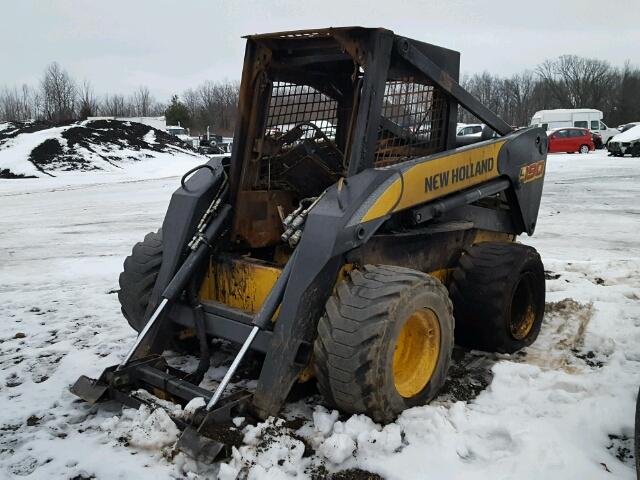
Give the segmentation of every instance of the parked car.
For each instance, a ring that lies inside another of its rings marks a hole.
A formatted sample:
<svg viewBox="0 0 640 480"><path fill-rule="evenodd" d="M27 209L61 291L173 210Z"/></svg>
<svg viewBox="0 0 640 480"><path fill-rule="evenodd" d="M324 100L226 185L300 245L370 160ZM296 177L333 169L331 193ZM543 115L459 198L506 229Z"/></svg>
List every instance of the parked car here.
<svg viewBox="0 0 640 480"><path fill-rule="evenodd" d="M458 123L459 127L457 131L457 135L466 135L477 134L481 134L483 128L483 124L459 124Z"/></svg>
<svg viewBox="0 0 640 480"><path fill-rule="evenodd" d="M549 143L549 153L565 152L570 153L578 152L581 153L588 153L594 150L595 146L593 141L592 134L588 129L580 128L560 128L547 132Z"/></svg>
<svg viewBox="0 0 640 480"><path fill-rule="evenodd" d="M488 126L484 124L468 124L463 127L458 129L456 137L456 146L459 147L498 137L496 132Z"/></svg>
<svg viewBox="0 0 640 480"><path fill-rule="evenodd" d="M543 127L547 130L570 127L589 129L593 132L601 135L602 141L605 145L612 137L618 133L617 129L608 127L602 120L603 116L602 111L594 109L554 109L552 110L542 110L534 113L530 125L533 126Z"/></svg>
<svg viewBox="0 0 640 480"><path fill-rule="evenodd" d="M636 125L631 128L617 135L611 139L608 145L608 150L611 156L624 156L625 154L629 154L635 157L640 157L640 125Z"/></svg>
<svg viewBox="0 0 640 480"><path fill-rule="evenodd" d="M617 127L617 128L621 134L628 130L634 127L635 126L640 125L640 122L629 122L631 123L624 124Z"/></svg>

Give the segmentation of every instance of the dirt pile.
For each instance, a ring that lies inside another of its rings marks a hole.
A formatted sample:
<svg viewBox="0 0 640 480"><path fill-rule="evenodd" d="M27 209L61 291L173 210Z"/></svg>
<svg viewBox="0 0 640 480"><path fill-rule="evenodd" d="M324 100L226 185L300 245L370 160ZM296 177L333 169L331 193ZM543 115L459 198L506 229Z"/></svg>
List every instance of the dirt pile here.
<svg viewBox="0 0 640 480"><path fill-rule="evenodd" d="M47 122L39 121L35 121L33 122L11 122L0 124L0 149L7 140L15 137L20 134L25 133L31 133L54 127L55 125Z"/></svg>
<svg viewBox="0 0 640 480"><path fill-rule="evenodd" d="M165 132L140 123L111 120L96 120L60 125L49 124L45 122L11 123L0 124L0 157L12 157L12 164L7 167L0 164L0 178L13 179L34 177L16 167L16 161L23 159L31 163L37 171L49 176L55 176L55 172L66 171L91 171L108 169L110 165L118 168L123 162L140 160L153 157L158 153L179 153L196 154L192 148L176 137Z"/></svg>

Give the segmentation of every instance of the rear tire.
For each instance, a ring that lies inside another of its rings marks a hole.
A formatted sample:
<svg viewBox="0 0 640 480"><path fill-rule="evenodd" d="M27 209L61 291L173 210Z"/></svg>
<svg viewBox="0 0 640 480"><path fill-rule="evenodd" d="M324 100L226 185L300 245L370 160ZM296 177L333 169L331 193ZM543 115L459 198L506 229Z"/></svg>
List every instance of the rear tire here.
<svg viewBox="0 0 640 480"><path fill-rule="evenodd" d="M580 146L579 153L583 154L587 154L591 151L590 150L589 146L585 144Z"/></svg>
<svg viewBox="0 0 640 480"><path fill-rule="evenodd" d="M142 242L136 243L132 250L132 254L125 259L123 271L119 278L120 289L118 296L123 314L132 328L140 333L146 322L146 312L162 261L162 231L147 233Z"/></svg>
<svg viewBox="0 0 640 480"><path fill-rule="evenodd" d="M465 347L494 352L512 353L532 344L538 336L543 319L545 302L545 286L544 269L539 255L534 248L516 243L498 243L488 242L475 245L466 250L462 256L458 266L454 271L450 290L456 321L456 342Z"/></svg>
<svg viewBox="0 0 640 480"><path fill-rule="evenodd" d="M378 422L391 422L405 409L426 403L435 397L445 381L453 347L453 323L452 306L446 289L436 278L414 270L394 266L368 265L361 270L353 270L349 277L338 285L336 293L327 302L325 315L319 321L317 337L314 344L314 365L320 391L330 403L347 413L365 413Z"/></svg>

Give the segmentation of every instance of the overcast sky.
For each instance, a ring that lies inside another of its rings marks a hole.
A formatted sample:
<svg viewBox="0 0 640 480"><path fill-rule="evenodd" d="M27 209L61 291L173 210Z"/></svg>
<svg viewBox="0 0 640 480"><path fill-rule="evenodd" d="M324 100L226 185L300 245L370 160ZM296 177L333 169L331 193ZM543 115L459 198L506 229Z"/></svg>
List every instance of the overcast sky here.
<svg viewBox="0 0 640 480"><path fill-rule="evenodd" d="M640 66L640 0L484 0L433 0L391 1L373 0L359 2L318 0L311 2L300 0L229 1L201 0L170 1L166 0L0 0L0 87L37 83L46 64L56 60L78 80L89 79L99 95L105 92L129 94L139 85L147 85L159 101L208 80L240 79L244 48L242 35L296 29L354 25L389 28L400 34L460 51L462 73L485 71L507 75L531 68L545 59L568 53L605 59L620 66L628 59Z"/></svg>

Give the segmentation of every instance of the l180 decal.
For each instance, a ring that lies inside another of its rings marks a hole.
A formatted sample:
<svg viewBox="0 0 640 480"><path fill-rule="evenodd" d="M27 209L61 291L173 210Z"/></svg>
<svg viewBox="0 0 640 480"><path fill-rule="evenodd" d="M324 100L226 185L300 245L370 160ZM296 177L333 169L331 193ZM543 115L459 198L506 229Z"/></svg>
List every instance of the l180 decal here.
<svg viewBox="0 0 640 480"><path fill-rule="evenodd" d="M541 178L544 176L545 166L545 160L541 160L534 163L523 166L520 168L519 177L519 183L527 183Z"/></svg>

